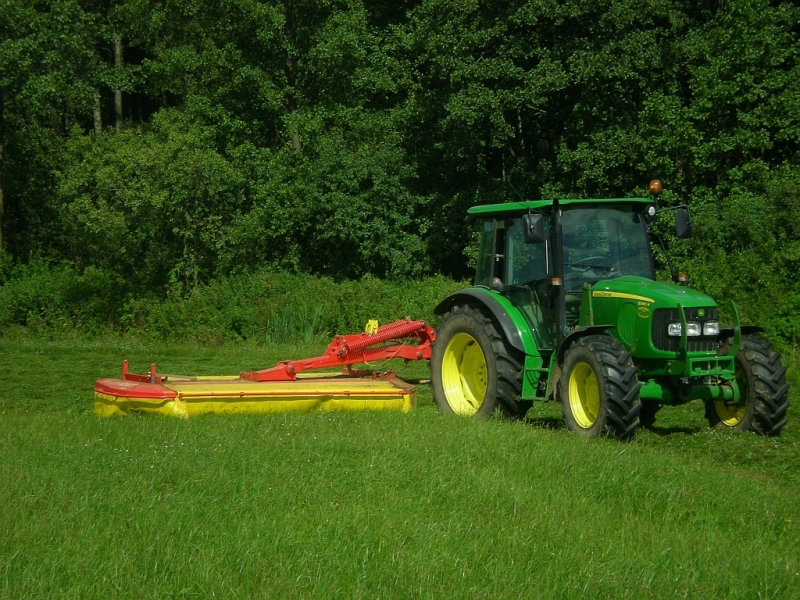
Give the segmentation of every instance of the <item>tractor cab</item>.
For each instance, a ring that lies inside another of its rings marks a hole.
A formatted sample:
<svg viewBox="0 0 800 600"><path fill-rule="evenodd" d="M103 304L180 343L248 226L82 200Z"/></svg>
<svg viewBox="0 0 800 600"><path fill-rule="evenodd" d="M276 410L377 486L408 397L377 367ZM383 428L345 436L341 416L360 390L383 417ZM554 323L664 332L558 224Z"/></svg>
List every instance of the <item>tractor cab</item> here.
<svg viewBox="0 0 800 600"><path fill-rule="evenodd" d="M561 281L564 294L566 326L571 329L579 325L581 298L585 287L626 276L654 280L654 265L649 243L648 207L652 205L649 201L634 199L630 201L562 201L560 208L561 242L563 261L563 278L556 274L554 262L555 251L552 233L551 207L529 206L529 212L513 215L506 214L490 215L483 219L479 256L474 284L503 294L524 314L537 339L538 348L551 351L556 345L557 299L553 280ZM538 231L532 236L530 230L533 222Z"/></svg>

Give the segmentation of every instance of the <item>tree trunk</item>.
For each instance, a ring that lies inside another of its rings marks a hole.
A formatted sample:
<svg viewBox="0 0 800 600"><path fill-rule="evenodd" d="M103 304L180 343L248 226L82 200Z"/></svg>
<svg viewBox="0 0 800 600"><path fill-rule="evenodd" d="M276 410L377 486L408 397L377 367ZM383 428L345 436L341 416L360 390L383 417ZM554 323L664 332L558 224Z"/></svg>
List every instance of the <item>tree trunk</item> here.
<svg viewBox="0 0 800 600"><path fill-rule="evenodd" d="M4 148L4 111L3 96L0 92L0 255L3 251L3 226L4 204L4 156L3 152Z"/></svg>
<svg viewBox="0 0 800 600"><path fill-rule="evenodd" d="M94 129L96 133L100 133L102 129L101 97L99 90L95 90L95 106L93 111L93 115Z"/></svg>
<svg viewBox="0 0 800 600"><path fill-rule="evenodd" d="M287 44L286 50L285 71L288 94L287 106L290 116L290 135L292 149L297 152L301 151L302 146L301 139L296 120L296 113L298 108L297 79L296 69L297 65L297 58L293 53L297 46L300 35L301 25L303 17L303 3L284 2L285 12L284 29L283 33Z"/></svg>
<svg viewBox="0 0 800 600"><path fill-rule="evenodd" d="M299 133L296 128L292 132L291 137L291 141L293 150L299 152L301 149L301 141ZM291 109L291 112L295 112L295 109Z"/></svg>
<svg viewBox="0 0 800 600"><path fill-rule="evenodd" d="M294 58L290 52L287 55L285 66L287 77L287 82L292 88L288 101L288 108L291 115L294 115L297 109L297 102L295 92L293 88L295 80L294 67ZM301 151L301 140L295 123L292 123L291 142L293 150L297 151Z"/></svg>
<svg viewBox="0 0 800 600"><path fill-rule="evenodd" d="M122 91L118 86L114 91L115 119L115 124L116 132L119 133L120 131L123 115L122 110ZM116 69L122 69L123 65L123 48L121 36L118 34L114 34L114 63Z"/></svg>

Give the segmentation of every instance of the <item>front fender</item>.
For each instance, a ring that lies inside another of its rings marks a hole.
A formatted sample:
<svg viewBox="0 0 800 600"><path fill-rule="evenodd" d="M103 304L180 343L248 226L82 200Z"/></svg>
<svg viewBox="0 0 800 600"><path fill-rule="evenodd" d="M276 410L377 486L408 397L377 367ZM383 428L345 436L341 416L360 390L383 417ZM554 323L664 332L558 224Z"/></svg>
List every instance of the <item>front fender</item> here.
<svg viewBox="0 0 800 600"><path fill-rule="evenodd" d="M603 334L616 326L614 325L589 325L591 326L577 327L567 335L558 350L557 359L558 364L562 363L566 351L575 340L590 335Z"/></svg>
<svg viewBox="0 0 800 600"><path fill-rule="evenodd" d="M737 308L733 300L729 304L734 323L733 326L724 327L720 329L718 338L721 344L728 340L731 336L734 341L727 353L734 357L738 352L741 344L742 336L754 334L763 331L763 328L751 325L741 325Z"/></svg>
<svg viewBox="0 0 800 600"><path fill-rule="evenodd" d="M718 338L720 342L725 342L729 337L734 337L735 331L735 326L726 326L720 328ZM741 335L753 335L764 331L763 327L752 325L741 325L740 328Z"/></svg>

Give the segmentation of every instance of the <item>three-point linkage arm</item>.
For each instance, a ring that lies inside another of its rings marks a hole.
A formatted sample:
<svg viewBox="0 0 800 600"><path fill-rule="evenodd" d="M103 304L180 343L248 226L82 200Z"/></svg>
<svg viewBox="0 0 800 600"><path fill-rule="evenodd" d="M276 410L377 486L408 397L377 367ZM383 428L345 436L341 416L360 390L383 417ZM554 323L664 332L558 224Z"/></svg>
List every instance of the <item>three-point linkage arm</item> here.
<svg viewBox="0 0 800 600"><path fill-rule="evenodd" d="M431 344L435 338L435 330L422 321L401 320L378 328L376 332L337 336L331 343L323 355L314 358L283 361L270 368L253 372L242 372L240 378L259 382L266 381L291 381L296 379L297 373L307 370L335 367L341 367L373 361L397 358L408 360L429 360L431 356ZM399 343L383 345L385 342L402 340L416 338L420 341L416 345Z"/></svg>

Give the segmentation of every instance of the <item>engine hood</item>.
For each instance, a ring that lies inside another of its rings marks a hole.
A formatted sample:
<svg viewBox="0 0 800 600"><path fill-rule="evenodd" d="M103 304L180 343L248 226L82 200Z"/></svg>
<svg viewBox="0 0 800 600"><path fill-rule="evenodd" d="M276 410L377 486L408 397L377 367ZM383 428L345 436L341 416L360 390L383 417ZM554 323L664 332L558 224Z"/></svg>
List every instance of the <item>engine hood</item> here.
<svg viewBox="0 0 800 600"><path fill-rule="evenodd" d="M709 296L698 291L671 283L659 282L636 276L623 276L615 279L600 281L592 287L592 297L596 299L601 298L609 298L633 300L642 303L653 304L657 307L671 308L680 304L686 308L716 306L716 302Z"/></svg>

